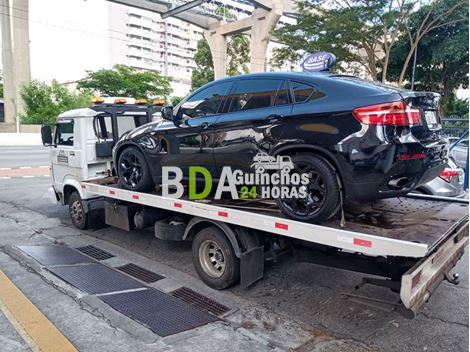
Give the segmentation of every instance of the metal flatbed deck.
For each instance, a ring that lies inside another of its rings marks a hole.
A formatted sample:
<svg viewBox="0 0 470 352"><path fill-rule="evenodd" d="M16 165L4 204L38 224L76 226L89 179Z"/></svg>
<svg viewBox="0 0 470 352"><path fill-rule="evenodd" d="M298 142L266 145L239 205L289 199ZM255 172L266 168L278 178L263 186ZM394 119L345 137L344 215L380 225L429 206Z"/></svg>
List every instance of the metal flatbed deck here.
<svg viewBox="0 0 470 352"><path fill-rule="evenodd" d="M468 229L468 201L454 201L443 199L433 199L429 197L408 197L387 199L365 204L346 205L345 210L346 225L341 228L339 219L335 218L321 224L310 224L285 218L275 207L274 202L264 201L222 201L214 202L167 198L154 193L142 193L129 191L118 188L113 177L82 182L82 190L95 195L173 211L199 217L211 219L292 238L374 256L425 257L441 243L457 232Z"/></svg>

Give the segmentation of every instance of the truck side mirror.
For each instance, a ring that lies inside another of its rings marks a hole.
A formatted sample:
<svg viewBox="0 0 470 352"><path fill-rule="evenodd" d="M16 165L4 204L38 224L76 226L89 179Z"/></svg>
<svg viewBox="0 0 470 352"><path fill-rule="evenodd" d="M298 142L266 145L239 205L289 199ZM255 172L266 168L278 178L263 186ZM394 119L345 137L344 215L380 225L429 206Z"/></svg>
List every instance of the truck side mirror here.
<svg viewBox="0 0 470 352"><path fill-rule="evenodd" d="M173 107L171 106L164 106L161 110L161 114L162 118L166 120L172 121L174 120L173 113Z"/></svg>
<svg viewBox="0 0 470 352"><path fill-rule="evenodd" d="M50 125L43 125L41 128L41 134L42 142L44 146L51 146L52 144L52 130Z"/></svg>

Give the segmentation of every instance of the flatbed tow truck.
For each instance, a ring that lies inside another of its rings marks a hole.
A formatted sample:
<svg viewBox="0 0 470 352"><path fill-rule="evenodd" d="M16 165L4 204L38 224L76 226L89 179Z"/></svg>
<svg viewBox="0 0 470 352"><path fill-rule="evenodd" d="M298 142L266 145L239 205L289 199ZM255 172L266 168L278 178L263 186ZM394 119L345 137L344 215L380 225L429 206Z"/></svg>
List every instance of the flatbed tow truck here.
<svg viewBox="0 0 470 352"><path fill-rule="evenodd" d="M112 172L110 149L120 135L118 123L134 121L135 127L151 120L150 110L136 105L107 104L100 106L66 112L58 117L53 139L50 127L43 127L43 144L51 146L51 172L54 190L58 201L69 205L72 222L80 228L110 225L129 231L154 226L156 238L173 241L182 240L193 241L193 263L201 279L212 288L221 289L239 282L246 288L263 277L265 261L285 252L292 252L301 260L367 274L360 286L368 284L386 287L399 294L398 302L387 302L358 295L355 291L345 296L374 304L387 304L407 317L414 317L444 279L458 285L458 274L451 275L451 271L463 254L468 243L468 200L418 195L382 200L365 204L345 205L343 219L335 218L317 225L286 219L270 200L243 200L195 201L165 197L156 192L144 193L125 190L118 187L117 178ZM222 269L231 275L217 275Z"/></svg>

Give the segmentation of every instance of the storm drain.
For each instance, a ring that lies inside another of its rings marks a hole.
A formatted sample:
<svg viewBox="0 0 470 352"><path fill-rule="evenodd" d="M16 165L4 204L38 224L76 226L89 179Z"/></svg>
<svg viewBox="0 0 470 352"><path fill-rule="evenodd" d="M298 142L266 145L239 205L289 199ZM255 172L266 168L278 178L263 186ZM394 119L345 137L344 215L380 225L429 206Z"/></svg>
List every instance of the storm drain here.
<svg viewBox="0 0 470 352"><path fill-rule="evenodd" d="M199 309L176 298L154 289L148 289L139 291L120 293L102 296L98 297L116 310L130 318L139 322L147 327L158 335L163 337L195 328L218 320L218 318Z"/></svg>
<svg viewBox="0 0 470 352"><path fill-rule="evenodd" d="M115 268L129 275L146 283L153 283L164 278L166 278L165 277L153 272L132 263L128 263L128 264Z"/></svg>
<svg viewBox="0 0 470 352"><path fill-rule="evenodd" d="M115 257L114 255L110 253L100 249L92 245L87 245L89 246L79 247L75 249L99 261L109 259Z"/></svg>
<svg viewBox="0 0 470 352"><path fill-rule="evenodd" d="M94 260L68 247L60 245L25 245L16 247L35 259L37 261L42 264L46 266L53 265L67 265L83 263L96 263Z"/></svg>
<svg viewBox="0 0 470 352"><path fill-rule="evenodd" d="M89 294L99 294L127 290L145 287L144 285L137 281L102 264L98 263L94 264L71 266L60 266L48 267L47 269L57 276L73 286Z"/></svg>
<svg viewBox="0 0 470 352"><path fill-rule="evenodd" d="M229 311L229 308L203 295L196 292L189 288L185 287L182 287L174 291L170 292L171 295L188 303L192 305L215 315L219 316Z"/></svg>

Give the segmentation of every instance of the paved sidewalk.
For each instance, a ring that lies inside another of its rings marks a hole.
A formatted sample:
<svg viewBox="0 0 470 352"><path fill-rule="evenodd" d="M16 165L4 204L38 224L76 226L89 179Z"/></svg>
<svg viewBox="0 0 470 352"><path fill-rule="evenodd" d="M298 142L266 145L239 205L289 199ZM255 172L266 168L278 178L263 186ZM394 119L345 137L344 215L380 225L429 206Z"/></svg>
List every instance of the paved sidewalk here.
<svg viewBox="0 0 470 352"><path fill-rule="evenodd" d="M136 254L131 251L82 233L61 223L58 219L50 218L29 209L0 201L0 268L28 298L71 342L80 351L201 351L295 351L299 352L322 351L334 352L351 351L376 351L361 343L350 339L332 336L319 328L295 321L266 307L259 306L231 294L210 289L201 283L198 279L162 264ZM46 270L39 263L16 248L16 245L48 244L62 243L74 248L91 244L117 255L102 262L112 267L131 262L163 275L165 279L158 281L151 286L165 292L184 286L228 306L231 310L222 320L202 326L198 328L162 338L155 334L144 326L119 313L92 295L88 295L69 285ZM10 345L18 343L19 352L24 345L9 327L8 338ZM7 324L0 319L0 324Z"/></svg>

